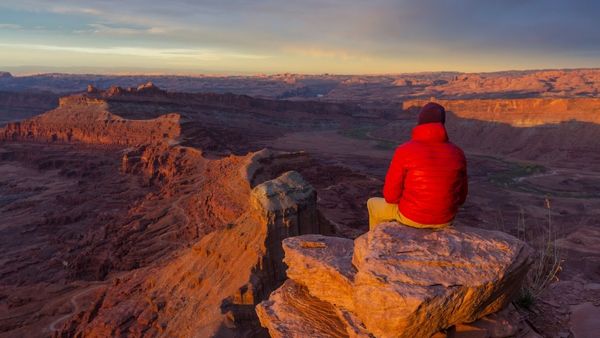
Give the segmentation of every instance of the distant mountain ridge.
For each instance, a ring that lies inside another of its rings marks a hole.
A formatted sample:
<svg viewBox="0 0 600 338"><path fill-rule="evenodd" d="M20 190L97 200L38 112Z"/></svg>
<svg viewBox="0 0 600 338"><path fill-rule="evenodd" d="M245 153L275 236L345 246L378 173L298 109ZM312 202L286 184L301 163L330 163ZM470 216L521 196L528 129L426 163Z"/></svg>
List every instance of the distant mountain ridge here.
<svg viewBox="0 0 600 338"><path fill-rule="evenodd" d="M230 93L269 98L282 98L294 100L314 99L332 101L396 102L408 99L426 99L433 96L439 99L492 98L578 97L597 97L600 91L600 68L588 69L506 71L487 73L438 72L376 75L333 75L329 74L315 75L289 74L246 76L192 76L170 75L110 75L50 73L25 76L13 76L9 73L0 72L0 90L9 91L37 91L44 90L59 93L83 92L89 83L100 89L107 89L114 85L122 87L133 87L140 83L151 82L169 91Z"/></svg>

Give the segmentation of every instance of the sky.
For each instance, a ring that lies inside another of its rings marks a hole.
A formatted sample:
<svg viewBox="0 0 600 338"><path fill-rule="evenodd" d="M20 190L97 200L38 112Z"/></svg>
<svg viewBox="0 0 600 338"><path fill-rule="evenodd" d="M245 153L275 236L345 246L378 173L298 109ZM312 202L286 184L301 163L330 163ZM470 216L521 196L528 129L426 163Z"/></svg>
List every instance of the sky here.
<svg viewBox="0 0 600 338"><path fill-rule="evenodd" d="M582 0L341 0L204 0L1 0L0 5L0 69L21 73L50 71L124 73L219 74L297 73L374 74L431 71L458 71L471 72L522 69L575 68L600 67L600 1Z"/></svg>

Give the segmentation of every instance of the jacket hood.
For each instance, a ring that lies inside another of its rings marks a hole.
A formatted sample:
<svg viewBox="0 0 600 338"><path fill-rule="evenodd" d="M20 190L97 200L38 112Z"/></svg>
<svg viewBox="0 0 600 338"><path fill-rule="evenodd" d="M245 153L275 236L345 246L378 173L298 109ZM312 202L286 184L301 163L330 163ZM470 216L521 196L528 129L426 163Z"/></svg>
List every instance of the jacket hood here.
<svg viewBox="0 0 600 338"><path fill-rule="evenodd" d="M427 123L425 124L417 125L412 132L412 140L426 142L448 142L448 136L444 124L440 123Z"/></svg>

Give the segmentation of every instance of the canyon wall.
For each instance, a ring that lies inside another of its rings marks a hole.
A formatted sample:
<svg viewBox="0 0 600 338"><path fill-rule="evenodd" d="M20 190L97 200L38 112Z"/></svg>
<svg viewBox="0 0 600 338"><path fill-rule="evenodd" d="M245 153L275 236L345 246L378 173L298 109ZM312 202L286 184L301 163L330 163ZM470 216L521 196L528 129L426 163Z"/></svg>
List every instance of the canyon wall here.
<svg viewBox="0 0 600 338"><path fill-rule="evenodd" d="M446 127L450 140L471 153L498 156L506 156L521 160L538 161L565 166L583 167L593 169L600 168L600 160L596 155L597 141L600 136L600 98L571 98L567 99L541 98L530 99L448 100L432 100L443 105L447 110ZM399 144L409 140L419 109L430 100L411 100L403 102L403 117L371 132L374 137L395 142ZM586 158L586 162L572 162L576 158Z"/></svg>
<svg viewBox="0 0 600 338"><path fill-rule="evenodd" d="M122 335L139 336L154 335L177 336L226 336L231 335L260 336L266 334L258 325L254 307L285 280L281 241L290 236L330 230L319 228L316 211L316 195L313 188L294 172L288 172L252 187L245 177L249 167L256 167L258 158L269 157L272 162L277 162L277 154L263 152L238 159L228 159L218 165L234 170L226 174L239 175L226 181L218 181L222 185L218 191L206 186L187 197L191 203L184 209L192 222L206 222L202 218L209 216L217 225L215 229L202 236L188 248L178 251L172 259L138 269L133 273L114 279L112 284L97 293L94 305L68 320L55 335ZM198 194L215 195L213 199L199 198ZM193 209L210 210L207 215L201 216L205 211ZM231 213L233 207L239 212ZM227 194L233 188L235 193ZM207 175L206 180L214 179Z"/></svg>
<svg viewBox="0 0 600 338"><path fill-rule="evenodd" d="M439 103L460 118L482 120L482 121L506 123L516 127L528 127L572 121L587 122L600 124L600 98L524 98L522 99L480 99L458 100L432 100ZM403 102L403 109L412 112L417 112L429 100L408 100Z"/></svg>
<svg viewBox="0 0 600 338"><path fill-rule="evenodd" d="M308 112L315 115L324 114L334 114L357 115L366 114L366 110L357 105L338 102L298 101L265 99L241 94L204 92L200 93L171 92L160 89L151 82L136 87L124 88L112 86L106 90L100 90L92 86L88 86L86 98L99 100L114 101L163 102L167 101L200 105L212 107L227 107L245 111L252 110L258 110L271 113L291 111L300 112ZM71 101L72 97L67 97L63 99Z"/></svg>
<svg viewBox="0 0 600 338"><path fill-rule="evenodd" d="M78 142L82 143L126 146L137 145L150 142L161 142L167 140L174 140L180 135L179 114L169 114L150 120L129 120L109 112L107 105L104 101L82 96L73 97L61 98L59 107L41 115L23 121L8 123L5 127L0 129L0 140L19 141L52 142Z"/></svg>
<svg viewBox="0 0 600 338"><path fill-rule="evenodd" d="M171 114L143 120L126 119L111 112L109 103L101 97L84 94L62 98L57 109L22 122L12 123L0 130L1 141L18 144L25 150L28 145L68 146L95 153L97 147L122 155L119 170L108 175L135 176L147 193L134 200L123 201L127 206L120 216L103 223L101 218L84 232L72 246L61 253L69 285L84 285L72 296L73 312L55 320L49 327L54 336L137 336L156 335L173 336L266 335L259 324L254 308L286 279L281 242L286 237L312 233L333 233L328 223L322 222L317 210L316 191L296 172L290 170L296 162L306 160L305 153L282 153L265 150L244 155L206 158L201 149L177 145L181 130L179 114ZM154 98L163 95L149 86L135 89ZM52 225L60 229L75 221L57 218ZM83 305L77 303L84 295L88 301ZM137 92L133 101L145 98ZM81 176L81 182L94 178Z"/></svg>

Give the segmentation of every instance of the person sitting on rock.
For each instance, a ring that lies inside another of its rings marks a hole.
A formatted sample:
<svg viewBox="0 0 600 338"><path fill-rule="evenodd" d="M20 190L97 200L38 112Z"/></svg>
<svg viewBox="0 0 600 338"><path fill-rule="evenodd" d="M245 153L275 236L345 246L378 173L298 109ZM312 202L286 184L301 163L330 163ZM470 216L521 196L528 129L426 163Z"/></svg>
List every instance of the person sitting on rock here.
<svg viewBox="0 0 600 338"><path fill-rule="evenodd" d="M465 202L468 190L466 162L464 152L458 147L449 141L444 124L446 115L444 107L436 103L431 102L422 107L418 116L418 125L412 130L412 140L397 147L386 176L383 191L383 198L379 197L370 198L367 203L369 215L369 224L371 231L377 224L387 221L397 221L408 226L423 228L438 228L448 226L452 223L459 206Z"/></svg>

